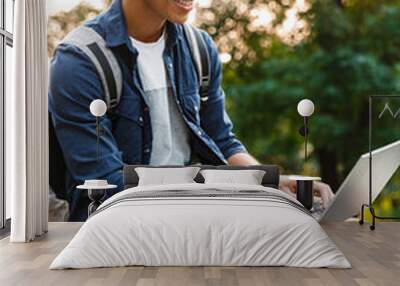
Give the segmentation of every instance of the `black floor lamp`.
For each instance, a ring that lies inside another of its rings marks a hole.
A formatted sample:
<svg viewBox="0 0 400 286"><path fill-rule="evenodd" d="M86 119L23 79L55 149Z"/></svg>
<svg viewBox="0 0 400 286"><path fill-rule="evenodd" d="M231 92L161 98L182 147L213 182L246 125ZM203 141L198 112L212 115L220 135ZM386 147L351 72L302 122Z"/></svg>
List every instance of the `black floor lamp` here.
<svg viewBox="0 0 400 286"><path fill-rule="evenodd" d="M373 129L372 124L373 110L372 112L373 102L376 99L387 99L400 98L400 95L374 95L369 97L369 197L368 204L362 204L361 209L361 217L358 224L362 225L364 222L364 209L367 208L369 209L372 217L372 223L370 226L370 230L375 230L376 218L383 220L399 220L399 217L384 217L376 215L375 210L372 203L372 168L373 164L372 149L372 135ZM400 110L394 113L389 109L387 103L379 116L380 117L387 111L391 114L394 119L400 119Z"/></svg>

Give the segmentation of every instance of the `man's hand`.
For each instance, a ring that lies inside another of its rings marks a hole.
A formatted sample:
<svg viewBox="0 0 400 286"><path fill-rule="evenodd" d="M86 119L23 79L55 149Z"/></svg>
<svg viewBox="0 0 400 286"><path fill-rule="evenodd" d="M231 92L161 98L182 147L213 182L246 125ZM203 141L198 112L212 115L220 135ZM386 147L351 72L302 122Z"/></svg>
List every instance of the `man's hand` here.
<svg viewBox="0 0 400 286"><path fill-rule="evenodd" d="M320 196L322 200L322 206L324 209L328 207L332 201L334 197L334 195L329 185L322 182L314 182L313 187L313 192ZM296 181L292 180L289 180L287 176L280 176L280 180L279 189L285 192L294 196L295 196L296 192Z"/></svg>
<svg viewBox="0 0 400 286"><path fill-rule="evenodd" d="M329 185L322 182L314 182L313 186L313 190L322 200L322 206L324 209L328 207L332 201L334 197L334 195ZM237 153L228 158L228 164L231 165L247 166L250 165L259 165L260 163L253 157L247 153ZM279 189L295 197L296 195L296 181L292 180L289 180L287 176L280 176L280 180Z"/></svg>
<svg viewBox="0 0 400 286"><path fill-rule="evenodd" d="M253 157L250 154L246 153L236 153L227 159L229 165L240 166L259 165L260 163Z"/></svg>

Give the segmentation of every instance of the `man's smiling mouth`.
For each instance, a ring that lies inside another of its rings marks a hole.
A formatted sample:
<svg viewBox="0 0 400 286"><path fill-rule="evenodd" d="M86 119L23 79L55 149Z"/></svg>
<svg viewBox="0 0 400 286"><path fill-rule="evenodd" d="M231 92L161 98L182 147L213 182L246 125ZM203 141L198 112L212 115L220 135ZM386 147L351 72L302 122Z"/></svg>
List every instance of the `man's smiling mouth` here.
<svg viewBox="0 0 400 286"><path fill-rule="evenodd" d="M175 4L179 7L187 11L189 11L193 9L193 0L174 0Z"/></svg>

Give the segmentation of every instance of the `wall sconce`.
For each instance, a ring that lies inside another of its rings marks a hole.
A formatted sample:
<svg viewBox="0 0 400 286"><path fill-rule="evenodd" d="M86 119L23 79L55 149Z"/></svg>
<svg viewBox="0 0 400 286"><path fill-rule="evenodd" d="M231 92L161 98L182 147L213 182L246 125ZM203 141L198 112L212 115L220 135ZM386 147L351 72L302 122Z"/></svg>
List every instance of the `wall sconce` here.
<svg viewBox="0 0 400 286"><path fill-rule="evenodd" d="M101 117L104 116L107 110L107 106L105 102L103 100L97 99L92 101L89 108L92 115L95 116L96 120L96 134L97 138L96 145L96 158L98 163L99 161L99 142L100 138L102 135L103 131L101 127L100 120Z"/></svg>

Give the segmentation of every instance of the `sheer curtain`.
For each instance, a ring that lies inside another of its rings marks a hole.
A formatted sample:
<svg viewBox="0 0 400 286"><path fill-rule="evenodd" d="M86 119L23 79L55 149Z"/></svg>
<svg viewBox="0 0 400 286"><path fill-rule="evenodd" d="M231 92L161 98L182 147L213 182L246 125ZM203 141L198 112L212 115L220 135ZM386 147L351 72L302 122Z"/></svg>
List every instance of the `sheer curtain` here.
<svg viewBox="0 0 400 286"><path fill-rule="evenodd" d="M13 91L10 96L6 98L6 187L11 189L12 210L11 215L11 233L10 242L28 242L47 231L48 225L48 135L47 98L48 76L47 41L47 27L46 0L16 0L15 5L15 25L13 57L14 62L13 79L12 85Z"/></svg>

